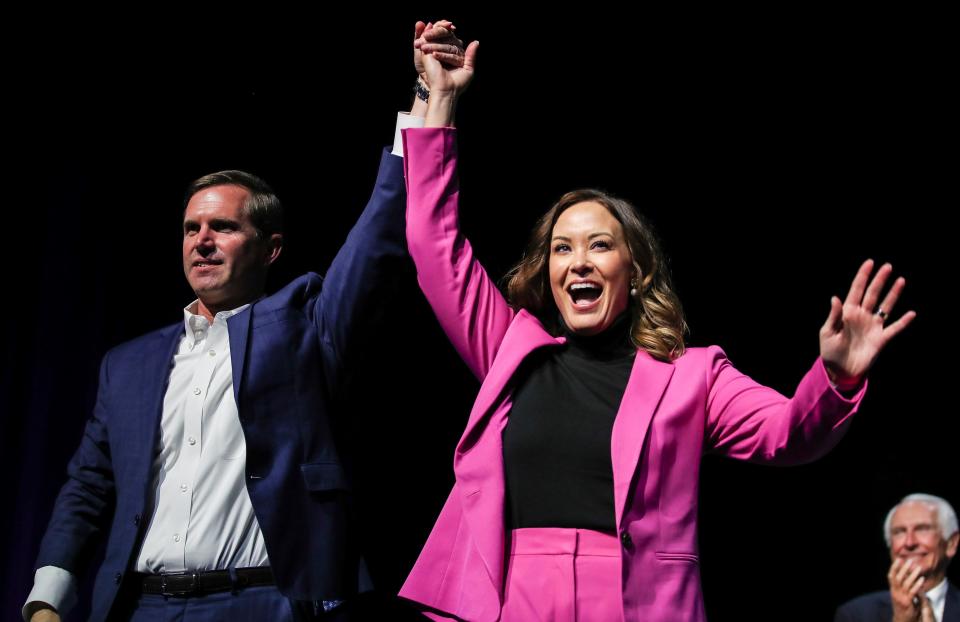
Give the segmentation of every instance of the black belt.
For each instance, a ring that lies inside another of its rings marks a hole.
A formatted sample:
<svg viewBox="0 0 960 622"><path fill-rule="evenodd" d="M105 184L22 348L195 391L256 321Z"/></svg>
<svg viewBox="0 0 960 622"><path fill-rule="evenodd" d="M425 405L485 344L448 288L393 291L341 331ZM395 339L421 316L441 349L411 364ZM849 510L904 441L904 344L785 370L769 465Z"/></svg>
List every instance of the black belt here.
<svg viewBox="0 0 960 622"><path fill-rule="evenodd" d="M251 567L247 568L237 568L232 572L228 570L222 570L152 574L135 574L140 585L141 593L180 597L195 596L219 592L230 591L251 587L274 585L275 581L270 567Z"/></svg>

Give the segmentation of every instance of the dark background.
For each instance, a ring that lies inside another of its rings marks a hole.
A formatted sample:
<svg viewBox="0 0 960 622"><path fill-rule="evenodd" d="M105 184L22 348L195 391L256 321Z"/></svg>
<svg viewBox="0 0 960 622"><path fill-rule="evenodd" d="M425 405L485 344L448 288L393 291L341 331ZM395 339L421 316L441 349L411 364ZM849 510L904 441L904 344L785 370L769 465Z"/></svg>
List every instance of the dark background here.
<svg viewBox="0 0 960 622"><path fill-rule="evenodd" d="M946 348L956 313L946 300L954 288L950 218L957 138L946 53L935 15L695 14L639 17L596 12L561 16L452 14L463 37L482 40L478 76L459 108L463 226L490 273L498 279L518 257L533 222L559 195L572 188L596 185L632 200L659 228L692 329L690 345L720 344L740 370L788 394L817 355L817 333L834 294L842 296L863 258L891 261L909 283L898 312L914 308L919 318L881 357L860 413L839 448L816 464L784 470L709 457L704 460L700 514L703 590L710 620L829 620L836 605L862 592L883 588L888 560L881 533L882 516L902 495L922 490L960 502L951 456L957 430L952 392L955 367ZM182 193L187 182L210 171L240 167L267 178L288 207L288 236L271 290L309 269L323 272L370 194L381 146L391 142L396 111L409 105L413 76L408 49L414 20L439 16L400 11L346 17L213 10L183 15L58 15L56 22L32 20L23 43L11 56L7 152L12 158L6 194L8 270L0 395L0 467L12 485L11 508L0 517L0 619L15 619L32 583L32 564L49 512L95 395L98 360L110 346L177 320L192 297L182 276L178 252ZM395 593L415 559L452 484L452 454L478 386L446 341L418 291L412 269L402 276L401 293L382 300L388 315L365 373L375 386L358 388L353 399L364 532L372 569L385 594Z"/></svg>

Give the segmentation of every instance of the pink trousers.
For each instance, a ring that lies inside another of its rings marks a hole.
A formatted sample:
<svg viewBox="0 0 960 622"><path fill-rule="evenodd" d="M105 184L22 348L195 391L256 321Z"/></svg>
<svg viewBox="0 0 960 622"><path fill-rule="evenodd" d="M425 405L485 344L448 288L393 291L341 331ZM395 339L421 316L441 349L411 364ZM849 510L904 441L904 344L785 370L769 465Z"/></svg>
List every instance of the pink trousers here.
<svg viewBox="0 0 960 622"><path fill-rule="evenodd" d="M510 536L509 552L500 622L622 622L621 563L620 543L615 536L586 529L546 528L513 529ZM438 622L460 619L432 612L422 612L427 617Z"/></svg>
<svg viewBox="0 0 960 622"><path fill-rule="evenodd" d="M511 531L501 622L622 622L621 553L619 541L615 536L587 529L543 528L525 528Z"/></svg>

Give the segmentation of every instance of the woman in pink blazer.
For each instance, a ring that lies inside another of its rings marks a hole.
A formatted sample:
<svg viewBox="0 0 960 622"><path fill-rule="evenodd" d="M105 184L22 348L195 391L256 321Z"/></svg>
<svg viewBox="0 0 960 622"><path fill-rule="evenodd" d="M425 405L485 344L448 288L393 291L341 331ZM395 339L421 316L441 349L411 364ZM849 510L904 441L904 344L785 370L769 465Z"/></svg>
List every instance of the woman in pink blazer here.
<svg viewBox="0 0 960 622"><path fill-rule="evenodd" d="M789 399L736 371L719 348L684 348L684 321L653 235L627 203L595 190L566 194L540 221L523 260L512 273L509 304L478 262L459 230L455 130L450 127L456 100L472 78L477 42L468 47L463 68L449 69L426 53L431 89L425 129L404 131L404 147L408 197L407 236L422 290L454 346L482 384L454 458L455 484L417 562L400 592L432 618L493 622L497 620L668 621L705 619L699 579L696 527L700 457L707 450L737 458L785 465L815 460L836 445L863 396L866 372L886 342L913 320L913 311L885 326L885 322L905 283L900 277L876 306L892 268L885 264L871 280L872 262L863 263L843 304L837 297L820 334L820 355ZM442 51L424 43L423 52Z"/></svg>

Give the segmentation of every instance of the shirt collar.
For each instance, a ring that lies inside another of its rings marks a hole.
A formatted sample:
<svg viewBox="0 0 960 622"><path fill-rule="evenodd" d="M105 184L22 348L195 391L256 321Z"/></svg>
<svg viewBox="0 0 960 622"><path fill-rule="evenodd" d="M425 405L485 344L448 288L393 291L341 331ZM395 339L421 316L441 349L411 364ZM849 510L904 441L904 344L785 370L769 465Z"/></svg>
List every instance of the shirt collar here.
<svg viewBox="0 0 960 622"><path fill-rule="evenodd" d="M203 316L196 313L199 303L198 299L192 302L183 309L185 332L187 336L192 338L192 345L194 345L199 341L203 340L210 325L209 321ZM227 319L241 312L251 305L247 303L236 308L229 310L218 312L214 317L214 323L226 323Z"/></svg>

